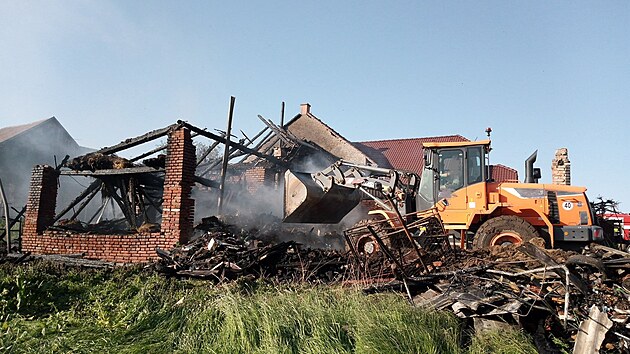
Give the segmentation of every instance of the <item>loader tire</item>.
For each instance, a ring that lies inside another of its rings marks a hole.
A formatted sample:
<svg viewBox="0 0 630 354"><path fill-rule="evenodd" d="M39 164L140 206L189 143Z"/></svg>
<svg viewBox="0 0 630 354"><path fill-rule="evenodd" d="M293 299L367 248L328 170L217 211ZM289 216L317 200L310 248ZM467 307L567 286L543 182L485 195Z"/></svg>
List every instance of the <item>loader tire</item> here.
<svg viewBox="0 0 630 354"><path fill-rule="evenodd" d="M480 249L492 246L499 245L518 244L529 241L536 237L540 236L537 230L529 223L523 219L517 216L506 215L496 217L488 220L483 224L479 228L475 234L473 241L473 249Z"/></svg>

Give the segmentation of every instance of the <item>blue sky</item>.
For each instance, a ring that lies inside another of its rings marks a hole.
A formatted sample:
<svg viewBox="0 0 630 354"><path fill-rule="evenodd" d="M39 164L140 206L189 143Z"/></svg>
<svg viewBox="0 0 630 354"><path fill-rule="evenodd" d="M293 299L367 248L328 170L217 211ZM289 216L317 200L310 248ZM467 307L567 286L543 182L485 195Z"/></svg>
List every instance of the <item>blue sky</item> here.
<svg viewBox="0 0 630 354"><path fill-rule="evenodd" d="M534 150L539 149L538 165L543 171L543 182L550 182L550 165L556 148L569 147L573 184L587 186L592 200L599 195L621 201L622 210L630 212L630 195L626 176L630 95L630 1L226 1L4 1L0 2L0 126L21 124L55 115L81 145L99 148L183 119L199 126L224 129L230 95L237 96L234 127L251 135L263 128L256 115L278 120L282 100L287 103L287 117L299 112L299 103L311 102L313 113L353 141L460 134L472 139L483 138L487 126L493 129L493 162L515 167L523 177L524 161Z"/></svg>

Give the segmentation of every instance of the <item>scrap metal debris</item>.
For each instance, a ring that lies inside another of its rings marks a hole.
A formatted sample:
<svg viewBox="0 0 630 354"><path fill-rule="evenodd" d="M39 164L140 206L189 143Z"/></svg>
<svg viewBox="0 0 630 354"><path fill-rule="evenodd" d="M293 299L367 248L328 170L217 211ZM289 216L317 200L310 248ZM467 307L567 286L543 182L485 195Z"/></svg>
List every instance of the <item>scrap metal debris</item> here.
<svg viewBox="0 0 630 354"><path fill-rule="evenodd" d="M575 343L575 353L589 352L628 352L630 348L630 289L627 281L630 277L630 253L594 244L585 250L584 254L559 250L545 250L530 243L521 245L497 246L487 250L467 251L457 251L455 257L444 258L439 270L421 276L405 278L406 283L423 284L411 300L418 306L451 311L460 318L467 319L481 318L519 325L532 334L541 352L558 352L554 340L571 344Z"/></svg>

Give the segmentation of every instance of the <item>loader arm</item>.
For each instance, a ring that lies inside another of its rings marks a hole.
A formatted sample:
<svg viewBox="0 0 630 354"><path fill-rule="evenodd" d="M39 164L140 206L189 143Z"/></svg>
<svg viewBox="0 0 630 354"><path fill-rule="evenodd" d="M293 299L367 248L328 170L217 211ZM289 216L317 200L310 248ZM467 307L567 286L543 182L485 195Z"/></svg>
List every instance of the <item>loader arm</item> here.
<svg viewBox="0 0 630 354"><path fill-rule="evenodd" d="M382 207L391 210L391 206L386 203L387 198L395 198L399 182L399 172L394 170L352 163L339 160L322 171L314 173L303 173L288 170L285 174L284 222L291 223L337 223L355 207L360 203L362 195L366 195Z"/></svg>

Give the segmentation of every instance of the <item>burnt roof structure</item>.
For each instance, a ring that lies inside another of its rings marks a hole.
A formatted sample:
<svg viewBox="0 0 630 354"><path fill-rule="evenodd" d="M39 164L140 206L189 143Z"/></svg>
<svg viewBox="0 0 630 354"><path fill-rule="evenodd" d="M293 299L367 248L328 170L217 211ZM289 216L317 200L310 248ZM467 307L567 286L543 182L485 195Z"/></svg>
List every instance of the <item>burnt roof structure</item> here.
<svg viewBox="0 0 630 354"><path fill-rule="evenodd" d="M285 124L285 128L297 137L311 142L315 143L323 149L333 155L346 161L361 164L374 165L378 163L358 148L344 137L313 114L310 112L311 105L307 103L301 105L301 112L290 121Z"/></svg>

